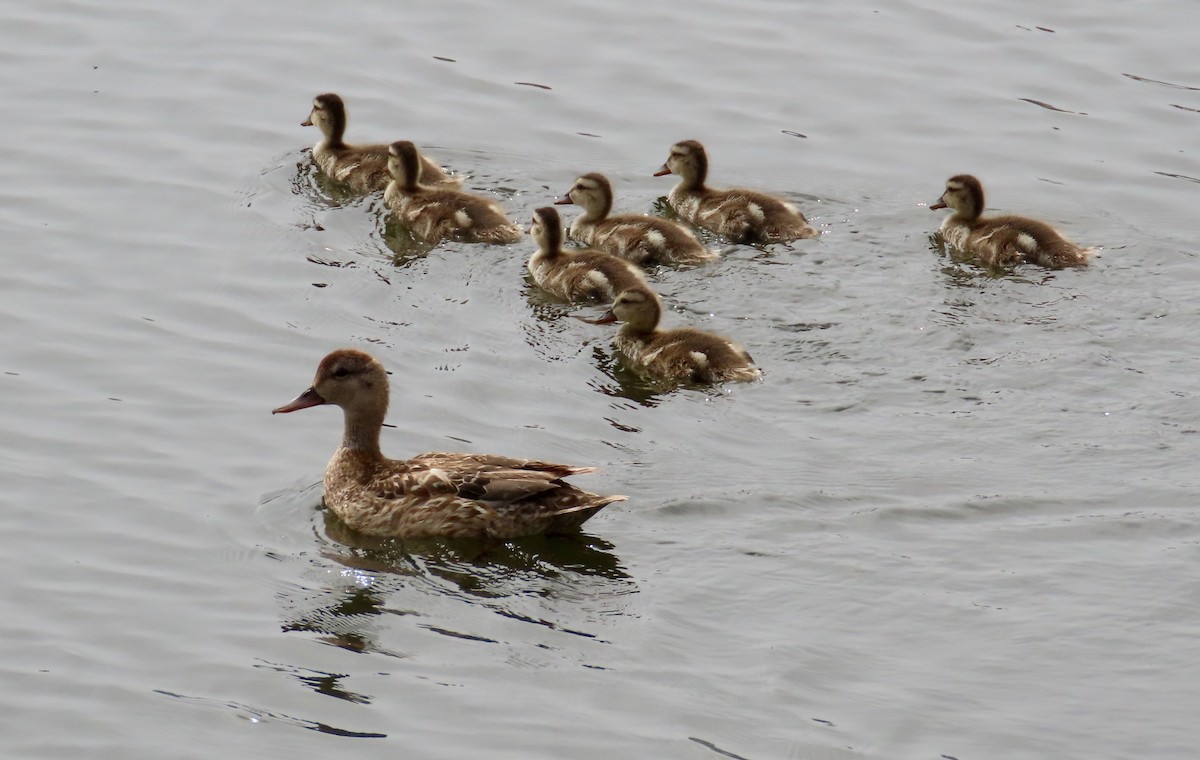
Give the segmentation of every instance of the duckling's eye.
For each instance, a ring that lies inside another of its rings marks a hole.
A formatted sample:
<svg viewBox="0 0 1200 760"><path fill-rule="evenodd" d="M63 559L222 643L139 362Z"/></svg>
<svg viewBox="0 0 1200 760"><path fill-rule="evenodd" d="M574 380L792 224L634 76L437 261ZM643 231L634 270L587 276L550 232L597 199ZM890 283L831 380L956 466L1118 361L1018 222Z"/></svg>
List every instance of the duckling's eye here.
<svg viewBox="0 0 1200 760"><path fill-rule="evenodd" d="M340 367L334 371L333 376L339 379L344 379L350 375L350 371L344 367Z"/></svg>

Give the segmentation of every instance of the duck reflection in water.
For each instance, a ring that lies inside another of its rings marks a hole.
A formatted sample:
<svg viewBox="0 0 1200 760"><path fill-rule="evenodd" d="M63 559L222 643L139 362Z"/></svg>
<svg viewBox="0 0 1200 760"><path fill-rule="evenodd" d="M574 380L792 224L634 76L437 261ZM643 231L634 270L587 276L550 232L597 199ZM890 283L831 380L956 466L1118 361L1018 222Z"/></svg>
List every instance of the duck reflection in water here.
<svg viewBox="0 0 1200 760"><path fill-rule="evenodd" d="M471 618L467 614L430 622L432 603L426 598L454 599L509 619L576 633L589 629L589 624L623 614L625 598L638 590L608 542L585 533L557 536L535 536L515 540L422 538L404 540L371 536L352 531L327 510L322 510L324 535L320 537L320 559L297 557L318 583L291 583L279 593L286 610L283 631L316 633L323 642L354 652L375 652L404 658L406 653L390 651L379 642L390 626L386 621L408 616L421 620L420 626L460 638L488 640L485 635L464 631ZM341 571L331 574L329 562L337 563Z"/></svg>

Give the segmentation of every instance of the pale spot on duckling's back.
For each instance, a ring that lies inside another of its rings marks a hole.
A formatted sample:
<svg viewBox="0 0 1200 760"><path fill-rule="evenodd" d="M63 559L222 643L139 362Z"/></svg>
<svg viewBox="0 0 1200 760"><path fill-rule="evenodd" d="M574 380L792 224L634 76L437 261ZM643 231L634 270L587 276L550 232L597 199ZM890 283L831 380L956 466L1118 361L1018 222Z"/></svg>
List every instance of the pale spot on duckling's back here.
<svg viewBox="0 0 1200 760"><path fill-rule="evenodd" d="M666 248L667 242L666 237L659 230L651 229L645 235L648 247L658 251L662 251Z"/></svg>
<svg viewBox="0 0 1200 760"><path fill-rule="evenodd" d="M595 270L587 270L585 275L589 288L597 292L611 292L612 285L608 277L602 272Z"/></svg>
<svg viewBox="0 0 1200 760"><path fill-rule="evenodd" d="M719 190L707 186L708 160L704 146L692 139L672 145L667 161L655 175L676 174L681 178L668 195L668 200L680 216L697 225L739 243L774 243L817 237L819 233L796 207L780 198L760 192L738 188Z"/></svg>
<svg viewBox="0 0 1200 760"><path fill-rule="evenodd" d="M984 217L985 198L982 183L972 175L956 175L948 180L940 199L930 206L931 210L950 208L954 212L942 222L940 229L945 244L975 257L984 265L1004 267L1027 263L1049 268L1084 267L1096 252L1095 248L1084 248L1069 240L1051 226L1038 220L1014 215Z"/></svg>

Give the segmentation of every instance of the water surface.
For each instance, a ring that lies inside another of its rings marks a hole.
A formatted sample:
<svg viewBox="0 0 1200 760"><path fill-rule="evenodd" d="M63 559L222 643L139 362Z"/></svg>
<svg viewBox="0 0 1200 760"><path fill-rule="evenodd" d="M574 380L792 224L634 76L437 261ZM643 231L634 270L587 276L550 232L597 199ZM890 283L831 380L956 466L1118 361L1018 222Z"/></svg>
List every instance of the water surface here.
<svg viewBox="0 0 1200 760"><path fill-rule="evenodd" d="M1194 221L1200 85L1188 60L1196 11L1181 3L958 6L865 2L812 7L767 1L733 4L412 3L388 5L75 3L10 4L0 81L8 96L10 144L0 216L8 264L1 291L5 530L0 737L9 755L25 757L295 756L809 758L1193 757L1197 742L1196 477ZM710 149L713 182L766 188L794 199L826 234L790 247L734 248L712 267L652 272L672 324L701 326L737 337L767 371L761 384L658 392L638 385L614 362L606 329L568 318L600 311L562 306L532 291L522 275L530 247L443 246L424 254L397 250L378 197L349 198L317 177L304 150L317 136L298 125L324 90L347 98L353 140L412 139L524 220L590 170L612 178L620 209L651 211L671 180L651 177L677 139L700 138ZM580 485L631 497L594 519L579 539L532 539L505 546L363 541L318 511L320 474L339 432L334 410L271 418L268 411L306 387L322 354L344 344L374 351L394 373L385 450L397 457L431 449L502 452L604 467ZM945 255L929 237L941 218L926 209L950 174L981 175L996 210L1036 214L1104 252L1089 271L992 273Z"/></svg>

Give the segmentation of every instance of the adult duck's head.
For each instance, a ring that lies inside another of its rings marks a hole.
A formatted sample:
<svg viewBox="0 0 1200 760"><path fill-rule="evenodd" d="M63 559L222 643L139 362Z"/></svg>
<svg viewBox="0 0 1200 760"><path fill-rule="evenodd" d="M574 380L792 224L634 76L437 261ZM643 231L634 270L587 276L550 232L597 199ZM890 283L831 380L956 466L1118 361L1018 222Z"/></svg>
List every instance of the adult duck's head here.
<svg viewBox="0 0 1200 760"><path fill-rule="evenodd" d="M963 174L954 176L947 180L945 189L939 200L930 206L930 210L949 208L953 210L954 216L974 219L980 216L984 208L984 193L981 182L972 175Z"/></svg>
<svg viewBox="0 0 1200 760"><path fill-rule="evenodd" d="M380 362L365 352L355 349L339 349L328 354L319 365L311 386L290 402L275 409L272 413L287 413L319 405L329 404L339 406L350 416L366 416L382 418L386 413L388 402L388 375Z"/></svg>

